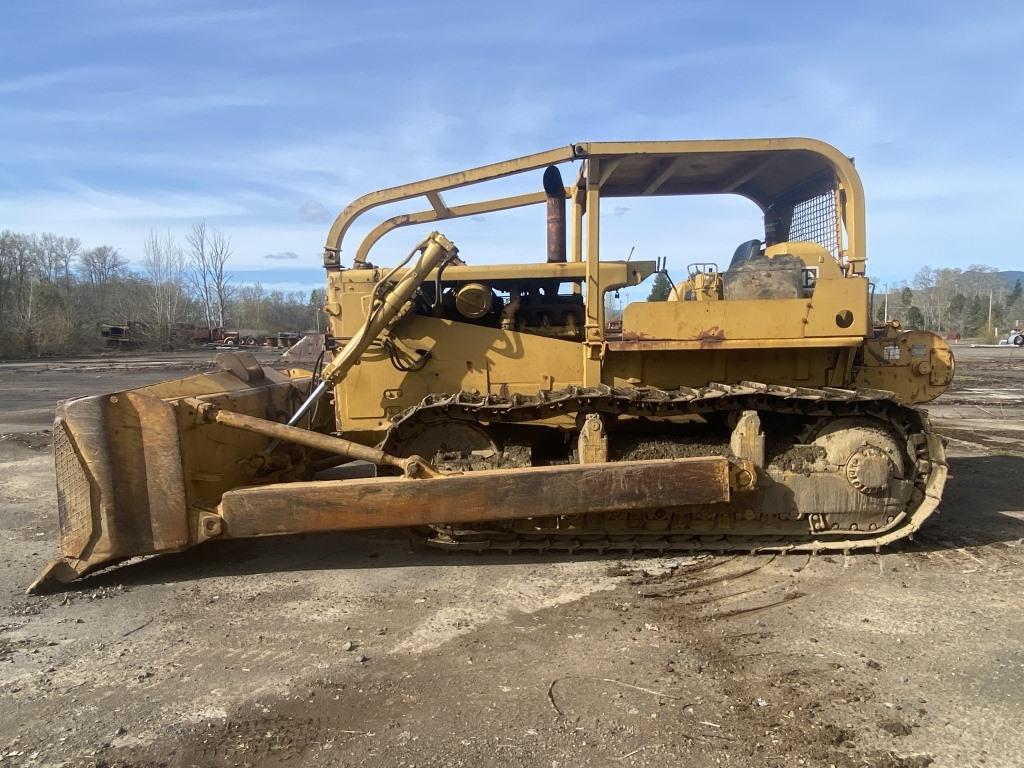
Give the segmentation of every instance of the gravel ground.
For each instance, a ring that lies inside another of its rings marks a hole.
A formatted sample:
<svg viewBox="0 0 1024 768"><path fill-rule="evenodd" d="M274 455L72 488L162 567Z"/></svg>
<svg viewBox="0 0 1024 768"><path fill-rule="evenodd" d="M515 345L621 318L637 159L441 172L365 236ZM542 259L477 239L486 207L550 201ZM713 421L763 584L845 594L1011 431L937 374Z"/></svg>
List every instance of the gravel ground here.
<svg viewBox="0 0 1024 768"><path fill-rule="evenodd" d="M943 505L915 540L882 552L841 557L757 556L639 559L448 555L422 549L398 533L223 542L110 570L65 593L31 598L23 590L56 549L55 501L47 422L56 399L78 393L108 391L188 373L207 364L201 355L184 360L54 361L0 366L0 536L7 556L0 563L0 766L226 766L230 765L491 766L1018 766L1024 763L1024 664L1021 586L1024 581L1024 365L1011 351L962 349L956 386L929 409L949 443L951 475Z"/></svg>

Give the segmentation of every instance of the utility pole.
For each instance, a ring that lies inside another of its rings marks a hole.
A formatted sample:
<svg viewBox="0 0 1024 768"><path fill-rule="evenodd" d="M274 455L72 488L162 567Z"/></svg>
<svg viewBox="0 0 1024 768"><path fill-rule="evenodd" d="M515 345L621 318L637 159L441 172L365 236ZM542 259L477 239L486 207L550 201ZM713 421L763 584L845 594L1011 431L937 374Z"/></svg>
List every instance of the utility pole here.
<svg viewBox="0 0 1024 768"><path fill-rule="evenodd" d="M993 296L993 292L990 288L989 304L988 311L988 332L990 336L992 333L992 314Z"/></svg>
<svg viewBox="0 0 1024 768"><path fill-rule="evenodd" d="M888 322L889 318L888 308L889 292L889 285L887 282L884 287L885 289L884 299L883 322Z"/></svg>

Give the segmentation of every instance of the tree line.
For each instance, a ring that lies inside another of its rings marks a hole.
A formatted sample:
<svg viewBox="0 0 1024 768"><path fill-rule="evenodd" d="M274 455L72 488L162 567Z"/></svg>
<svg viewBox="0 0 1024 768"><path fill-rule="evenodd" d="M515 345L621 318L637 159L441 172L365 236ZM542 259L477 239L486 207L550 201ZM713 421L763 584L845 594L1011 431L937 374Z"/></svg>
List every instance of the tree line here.
<svg viewBox="0 0 1024 768"><path fill-rule="evenodd" d="M996 268L984 265L971 265L967 269L923 267L910 282L897 285L876 286L873 303L876 321L897 320L907 327L930 330L943 334L955 334L992 340L1005 335L1011 328L1020 328L1024 318L1024 291L1020 279L1010 282Z"/></svg>
<svg viewBox="0 0 1024 768"><path fill-rule="evenodd" d="M103 324L132 325L136 339L155 350L189 345L193 328L204 329L212 336L216 328L272 334L282 331L302 331L324 325L319 313L325 299L322 288L311 292L267 290L259 283L238 283L226 267L232 253L230 237L200 221L194 222L181 241L171 233L151 232L144 243L142 260L135 268L109 244L86 249L78 238L51 234L25 234L7 230L0 232L0 358L62 354L103 348L104 342L99 330Z"/></svg>
<svg viewBox="0 0 1024 768"><path fill-rule="evenodd" d="M85 249L78 238L49 234L24 234L7 230L0 232L0 357L59 354L103 348L104 341L99 332L101 324L135 324L142 329L141 340L153 348L171 348L189 343L191 336L182 328L226 329L268 334L322 327L323 290L286 292L266 289L259 283L237 283L226 265L232 253L230 237L198 220L192 224L181 241L171 233L151 232L144 243L143 258L136 269L109 244ZM907 283L876 285L873 294L874 321L897 320L905 326L949 334L993 339L1024 323L1024 290L1019 279L1011 285L996 268L973 264L966 269L924 267ZM658 274L648 300L665 300L671 285L667 278Z"/></svg>

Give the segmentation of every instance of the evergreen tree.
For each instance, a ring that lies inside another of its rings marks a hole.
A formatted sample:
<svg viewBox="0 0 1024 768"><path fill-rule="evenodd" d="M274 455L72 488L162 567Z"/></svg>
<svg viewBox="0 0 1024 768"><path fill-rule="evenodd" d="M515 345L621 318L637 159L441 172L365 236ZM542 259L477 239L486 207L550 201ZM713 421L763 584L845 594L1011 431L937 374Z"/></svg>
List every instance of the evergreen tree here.
<svg viewBox="0 0 1024 768"><path fill-rule="evenodd" d="M1013 306L1021 297L1024 292L1022 288L1021 280L1017 278L1013 289L1008 295L1006 301L1006 306L1009 307Z"/></svg>
<svg viewBox="0 0 1024 768"><path fill-rule="evenodd" d="M985 331L987 327L987 304L980 295L974 295L967 306L966 316L964 324L966 333L972 335L976 335Z"/></svg>
<svg viewBox="0 0 1024 768"><path fill-rule="evenodd" d="M949 314L951 322L959 325L963 319L963 315L966 305L967 300L963 294L958 292L951 298L949 306Z"/></svg>
<svg viewBox="0 0 1024 768"><path fill-rule="evenodd" d="M906 322L908 327L919 330L924 328L925 322L922 311L916 306L911 305L906 313Z"/></svg>
<svg viewBox="0 0 1024 768"><path fill-rule="evenodd" d="M671 283L667 275L663 271L656 274L649 296L646 301L664 301L668 299L672 289Z"/></svg>
<svg viewBox="0 0 1024 768"><path fill-rule="evenodd" d="M966 331L964 324L964 314L967 301L965 296L961 293L957 292L952 297L949 302L948 309L948 320L950 329L960 332Z"/></svg>

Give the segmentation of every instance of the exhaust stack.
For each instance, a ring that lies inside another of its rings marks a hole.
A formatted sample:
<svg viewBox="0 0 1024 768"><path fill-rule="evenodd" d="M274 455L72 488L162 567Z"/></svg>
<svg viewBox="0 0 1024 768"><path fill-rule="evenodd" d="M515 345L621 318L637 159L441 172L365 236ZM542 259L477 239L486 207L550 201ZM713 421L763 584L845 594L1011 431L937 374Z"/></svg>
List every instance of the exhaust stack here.
<svg viewBox="0 0 1024 768"><path fill-rule="evenodd" d="M563 263L567 262L566 249L566 216L565 201L566 197L563 180L559 169L552 165L547 168L543 175L543 184L547 199L547 263Z"/></svg>

